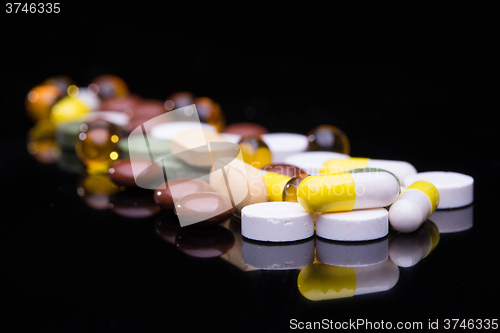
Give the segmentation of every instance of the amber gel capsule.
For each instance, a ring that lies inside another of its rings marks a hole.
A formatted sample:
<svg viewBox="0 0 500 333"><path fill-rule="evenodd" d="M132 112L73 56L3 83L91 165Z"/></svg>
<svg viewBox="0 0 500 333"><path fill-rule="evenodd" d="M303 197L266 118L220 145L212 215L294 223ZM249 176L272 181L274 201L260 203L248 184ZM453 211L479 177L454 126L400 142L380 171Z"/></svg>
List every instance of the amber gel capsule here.
<svg viewBox="0 0 500 333"><path fill-rule="evenodd" d="M297 189L297 197L298 201L303 208L309 212L320 213L347 211L358 209L385 207L391 204L398 198L399 192L399 183L396 177L387 172L380 172L345 173L335 174L326 174L309 176L302 180Z"/></svg>

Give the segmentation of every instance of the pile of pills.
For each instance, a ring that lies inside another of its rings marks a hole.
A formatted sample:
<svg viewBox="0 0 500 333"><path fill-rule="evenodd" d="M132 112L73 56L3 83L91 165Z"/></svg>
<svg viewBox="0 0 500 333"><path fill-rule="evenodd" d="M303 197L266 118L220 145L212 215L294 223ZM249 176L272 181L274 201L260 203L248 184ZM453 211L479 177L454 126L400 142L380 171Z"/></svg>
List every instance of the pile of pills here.
<svg viewBox="0 0 500 333"><path fill-rule="evenodd" d="M73 151L84 166L87 180L83 181L79 194L93 193L118 196L123 191L136 188L152 189L153 193L147 192L147 209L136 217L148 216L164 209L186 218L187 224L220 224L233 215L241 217L241 231L243 236L251 240L274 242L298 241L316 235L325 239L340 241L364 241L378 239L387 235L390 227L404 233L416 231L435 211L466 206L473 202L473 178L459 173L438 171L418 173L414 166L407 162L351 157L349 139L339 128L326 124L311 129L307 135L295 133L271 133L263 126L253 123L236 123L227 125L221 106L208 97L197 97L187 92L174 93L164 100L144 99L131 93L123 80L113 75L101 75L84 87L78 87L68 77L54 77L33 88L27 95L26 108L31 118L37 122L28 135L28 151L40 161L47 163L61 160L64 151ZM170 111L191 106L195 105L201 125L187 121L172 121L162 117ZM234 150L235 144L239 149L236 158L216 168L213 156ZM95 207L106 207L106 201L90 200Z"/></svg>
<svg viewBox="0 0 500 333"><path fill-rule="evenodd" d="M244 270L264 269L269 270L298 269L297 288L304 297L313 301L340 298L389 290L399 281L399 267L413 266L432 252L438 243L440 233L454 232L468 229L472 226L473 178L464 174L443 171L419 172L408 162L351 157L348 137L337 127L327 124L317 126L305 135L296 133L271 133L260 124L246 122L227 124L221 107L209 97L196 97L188 92L177 92L162 100L145 99L131 93L123 80L113 75L103 75L93 79L87 87L79 87L68 77L52 77L29 91L26 98L27 113L36 123L28 134L28 151L41 163L57 163L64 170L82 174L76 191L87 205L98 210L110 209L116 214L130 218L145 218L164 212L155 225L158 235L187 255L202 258L221 257ZM164 118L170 111L183 109L189 114L191 105L195 105L200 123Z"/></svg>

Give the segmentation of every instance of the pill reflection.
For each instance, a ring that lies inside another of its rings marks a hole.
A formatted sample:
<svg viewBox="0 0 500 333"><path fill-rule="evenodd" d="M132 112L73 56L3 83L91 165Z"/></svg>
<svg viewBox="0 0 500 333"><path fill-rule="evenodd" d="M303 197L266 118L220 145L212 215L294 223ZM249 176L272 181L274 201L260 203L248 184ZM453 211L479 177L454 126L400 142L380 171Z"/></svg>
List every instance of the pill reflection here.
<svg viewBox="0 0 500 333"><path fill-rule="evenodd" d="M234 246L235 240L233 233L226 228L218 225L207 226L191 225L182 228L176 236L175 241L178 250L192 257L205 258L211 258L220 256L230 250Z"/></svg>
<svg viewBox="0 0 500 333"><path fill-rule="evenodd" d="M389 240L387 236L383 238L371 241L359 241L353 242L327 240L317 236L316 243L316 258L319 262L330 265L352 267L366 266L380 263L386 261L388 258L388 254Z"/></svg>
<svg viewBox="0 0 500 333"><path fill-rule="evenodd" d="M438 228L440 233L448 233L459 232L467 230L473 227L473 206L472 204L463 208L449 209L438 209L432 214L431 218Z"/></svg>
<svg viewBox="0 0 500 333"><path fill-rule="evenodd" d="M399 267L390 260L387 260L381 263L373 265L360 267L345 267L314 263L306 267L300 271L297 281L299 292L306 298L313 301L327 300L350 297L356 295L367 294L389 290L396 284L399 279Z"/></svg>
<svg viewBox="0 0 500 333"><path fill-rule="evenodd" d="M394 263L400 267L410 267L415 265L433 251L439 242L439 231L436 225L432 221L428 220L418 229L411 233L398 233L391 241L389 247L389 256Z"/></svg>
<svg viewBox="0 0 500 333"><path fill-rule="evenodd" d="M255 241L244 238L242 240L242 258L244 263L253 267L265 270L281 270L302 268L310 264L314 261L314 238L310 237L309 239L301 241L278 243Z"/></svg>

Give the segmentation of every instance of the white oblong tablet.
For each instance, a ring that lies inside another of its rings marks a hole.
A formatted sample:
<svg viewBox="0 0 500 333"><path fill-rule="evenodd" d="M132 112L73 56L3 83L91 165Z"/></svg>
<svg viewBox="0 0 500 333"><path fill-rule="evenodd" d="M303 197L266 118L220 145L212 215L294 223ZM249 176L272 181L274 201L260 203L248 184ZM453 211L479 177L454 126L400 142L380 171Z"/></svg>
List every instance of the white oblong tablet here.
<svg viewBox="0 0 500 333"><path fill-rule="evenodd" d="M341 212L322 214L316 215L316 235L327 239L343 241L360 241L376 239L386 236L389 230L388 215L388 211L384 208L376 208L372 209L355 210L347 212Z"/></svg>
<svg viewBox="0 0 500 333"><path fill-rule="evenodd" d="M322 151L314 151L309 152L305 152L294 154L289 156L284 159L284 163L296 166L300 168L310 175L319 175L322 168L324 163L332 159L346 159L350 157L349 155L339 153Z"/></svg>
<svg viewBox="0 0 500 333"><path fill-rule="evenodd" d="M315 245L314 238L310 237L309 239L301 241L284 243L276 243L248 240L250 239L242 238L242 259L245 264L257 268L267 270L281 270L302 268L314 262L314 253Z"/></svg>
<svg viewBox="0 0 500 333"><path fill-rule="evenodd" d="M473 201L473 189L474 181L473 177L461 173L440 171L433 171L431 172L422 172L406 177L402 182L402 186L406 188L416 181L423 180L430 182L435 186L439 193L439 203L436 209L459 208L471 204Z"/></svg>
<svg viewBox="0 0 500 333"><path fill-rule="evenodd" d="M217 132L216 128L209 124L192 121L175 121L173 122L168 122L159 124L151 127L150 134L153 137L158 139L169 140L181 133L185 131L191 130L208 131L213 132Z"/></svg>
<svg viewBox="0 0 500 333"><path fill-rule="evenodd" d="M261 138L266 144L270 150L272 155L272 163L284 163L285 158L291 155L303 152L307 150L309 142L307 136L301 134L291 133L270 133L261 135Z"/></svg>
<svg viewBox="0 0 500 333"><path fill-rule="evenodd" d="M411 175L416 174L417 172L416 168L411 164L409 162L403 161L388 160L370 159L367 164L367 167L384 169L388 171L393 173L400 181Z"/></svg>
<svg viewBox="0 0 500 333"><path fill-rule="evenodd" d="M292 202L263 202L245 206L241 211L241 231L243 236L254 240L280 242L287 241L293 241L307 238L314 235L314 221L313 214L306 212L298 203Z"/></svg>

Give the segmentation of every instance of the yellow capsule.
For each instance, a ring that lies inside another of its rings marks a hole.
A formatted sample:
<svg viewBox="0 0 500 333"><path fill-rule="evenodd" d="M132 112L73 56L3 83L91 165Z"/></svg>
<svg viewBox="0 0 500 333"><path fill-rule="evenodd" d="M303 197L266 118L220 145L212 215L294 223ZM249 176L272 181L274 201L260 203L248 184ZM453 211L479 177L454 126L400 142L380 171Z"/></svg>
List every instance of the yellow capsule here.
<svg viewBox="0 0 500 333"><path fill-rule="evenodd" d="M298 189L297 198L302 207L308 211L314 213L321 212L325 213L329 212L348 211L355 209L360 209L384 207L388 206L396 200L399 194L399 183L396 177L389 173L384 171L378 171L374 172L348 173L315 175L307 177L299 184Z"/></svg>
<svg viewBox="0 0 500 333"><path fill-rule="evenodd" d="M356 193L354 181L352 175L347 173L332 175L318 175L306 177L300 184L298 188L297 199L303 208L310 212L325 212L348 211L352 210L356 201Z"/></svg>
<svg viewBox="0 0 500 333"><path fill-rule="evenodd" d="M369 160L368 158L359 158L351 157L353 158L341 159L333 159L326 162L324 164L320 170L320 173L343 173L348 171L359 168L366 168Z"/></svg>
<svg viewBox="0 0 500 333"><path fill-rule="evenodd" d="M268 201L277 201L298 202L297 197L297 189L301 181L309 175L303 174L298 176L292 177L273 172L268 172L263 175L263 178L267 188L268 197Z"/></svg>
<svg viewBox="0 0 500 333"><path fill-rule="evenodd" d="M286 186L292 177L273 172L268 172L263 175L264 181L266 185L268 196L268 201L283 201L283 193Z"/></svg>

